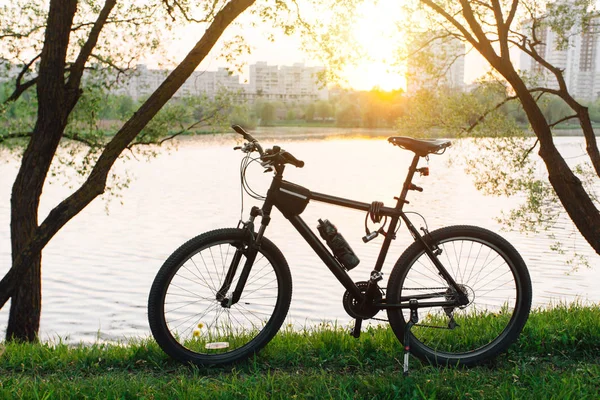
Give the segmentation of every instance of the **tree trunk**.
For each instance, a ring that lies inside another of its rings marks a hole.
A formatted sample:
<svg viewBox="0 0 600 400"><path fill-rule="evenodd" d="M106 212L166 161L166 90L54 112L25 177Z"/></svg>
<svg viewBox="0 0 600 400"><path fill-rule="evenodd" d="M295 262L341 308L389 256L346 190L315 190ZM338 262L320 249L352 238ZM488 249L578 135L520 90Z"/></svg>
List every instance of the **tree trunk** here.
<svg viewBox="0 0 600 400"><path fill-rule="evenodd" d="M565 210L579 231L596 253L600 255L600 213L579 179L568 166L565 160L559 152L554 143L551 130L537 103L517 73L512 68L512 71L500 71L511 84L522 104L534 132L539 140L540 146L539 154L546 166L550 183Z"/></svg>
<svg viewBox="0 0 600 400"><path fill-rule="evenodd" d="M218 12L200 40L180 64L106 146L86 182L75 192L55 207L38 227L38 206L46 176L67 122L67 117L76 103L79 95L79 86L66 88L64 83L66 51L72 22L76 9L76 0L52 0L50 6L46 35L40 63L38 86L38 120L30 141L24 153L20 169L14 184L11 201L11 231L13 263L11 269L0 281L0 308L12 297L7 339L33 341L38 330L41 305L41 252L50 239L70 220L105 190L106 179L113 164L122 152L181 86L213 47L229 24L256 0L231 0Z"/></svg>
<svg viewBox="0 0 600 400"><path fill-rule="evenodd" d="M6 335L7 340L23 341L32 342L37 340L37 335L39 330L41 311L41 254L38 254L30 267L26 273L12 297L8 325Z"/></svg>
<svg viewBox="0 0 600 400"><path fill-rule="evenodd" d="M29 143L23 155L21 165L13 186L11 200L11 233L13 268L15 268L19 255L27 248L38 232L38 212L43 186L53 158L65 128L69 111L64 81L65 63L72 23L77 7L77 0L60 1L56 0L50 3L43 50L41 55L37 88L38 104L38 118ZM33 253L26 270L19 278L18 284L11 295L11 307L7 331L7 340L32 341L36 339L39 326L41 307L41 249Z"/></svg>
<svg viewBox="0 0 600 400"><path fill-rule="evenodd" d="M600 255L600 213L579 179L573 172L555 146L550 125L523 80L516 71L512 63L509 48L509 38L512 34L510 30L519 4L519 0L513 0L509 14L504 21L501 2L495 1L490 4L477 2L476 6L488 7L494 14L495 21L488 20L475 13L469 0L460 0L461 12L466 21L458 21L456 12L444 7L456 2L441 3L429 0L420 1L450 23L490 64L497 71L510 83L521 103L540 145L539 153L546 166L550 183L565 210L581 234L595 251ZM600 155L586 110L574 108L583 122L582 127L587 143L587 150L596 171L600 171ZM559 96L568 102L567 87L558 69L549 65L547 61L538 56L536 61L541 62L554 73L559 81ZM494 25L497 29L497 37L492 33ZM496 53L499 47L500 53Z"/></svg>

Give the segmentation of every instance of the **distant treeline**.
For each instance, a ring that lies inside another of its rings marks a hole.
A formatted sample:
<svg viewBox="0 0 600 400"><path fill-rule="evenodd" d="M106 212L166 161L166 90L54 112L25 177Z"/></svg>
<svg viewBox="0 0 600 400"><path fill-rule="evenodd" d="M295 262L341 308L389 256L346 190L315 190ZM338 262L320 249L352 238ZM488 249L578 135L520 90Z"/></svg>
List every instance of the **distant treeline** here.
<svg viewBox="0 0 600 400"><path fill-rule="evenodd" d="M213 99L199 97L175 98L170 101L164 112L168 113L176 124L191 124L200 120L206 121L205 125L212 123L229 124L236 123L252 129L257 126L292 125L301 125L305 124L357 128L394 128L400 118L411 118L411 114L415 113L415 98L408 95L401 90L387 91L376 89L369 91L331 90L329 99L305 103L287 103L258 100L254 103L238 103L234 94L222 93ZM126 95L118 95L106 93L94 86L85 90L73 118L84 121L112 121L116 123L125 121L137 110L143 100L135 100ZM9 120L27 120L34 117L37 107L35 91L29 91L22 95L17 102L3 104L10 94L12 88L9 83L1 83L0 88L0 119ZM543 111L548 121L557 121L569 114L569 108L561 99L554 98L543 102ZM499 109L510 118L523 125L527 126L527 117L518 102L509 102ZM600 99L587 105L592 122L600 123ZM444 103L431 97L431 108L442 108ZM475 91L461 96L481 97L484 91Z"/></svg>

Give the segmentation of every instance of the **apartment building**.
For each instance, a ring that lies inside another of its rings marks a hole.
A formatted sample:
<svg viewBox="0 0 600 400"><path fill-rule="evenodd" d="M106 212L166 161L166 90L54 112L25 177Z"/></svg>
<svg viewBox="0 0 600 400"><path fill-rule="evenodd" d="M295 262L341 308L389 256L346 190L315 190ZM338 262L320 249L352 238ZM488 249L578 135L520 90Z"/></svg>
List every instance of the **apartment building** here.
<svg viewBox="0 0 600 400"><path fill-rule="evenodd" d="M197 71L192 74L175 95L175 97L196 96L205 95L212 98L221 90L226 90L235 95L242 101L253 103L258 100L271 101L280 101L285 103L304 102L328 98L328 92L326 88L320 87L317 81L317 74L325 69L321 67L307 67L300 63L288 66L269 65L265 62L259 62L249 66L249 83L240 83L240 77L232 73L225 68L219 68L215 71ZM151 69L143 64L139 64L126 84L122 85L114 90L114 93L128 95L135 99L147 97L161 84L170 71L158 69Z"/></svg>
<svg viewBox="0 0 600 400"><path fill-rule="evenodd" d="M410 95L422 89L435 90L443 88L462 91L465 89L464 77L465 69L465 46L463 42L454 37L441 35L434 37L439 33L433 32L422 36L410 44L409 49L410 55L407 61L407 91Z"/></svg>
<svg viewBox="0 0 600 400"><path fill-rule="evenodd" d="M269 101L280 101L286 103L299 103L319 100L328 98L328 92L326 88L319 84L317 77L319 73L324 71L324 67L307 67L302 63L296 63L291 66L281 66L269 65L265 62L258 62L250 66L249 85L246 92L255 96L255 100L260 98Z"/></svg>
<svg viewBox="0 0 600 400"><path fill-rule="evenodd" d="M584 28L579 24L574 24L567 36L569 40L565 43L560 43L558 35L548 26L536 27L536 35L540 43L536 48L537 52L552 65L563 70L563 75L568 89L572 96L580 100L595 101L600 95L600 16L592 19L589 25ZM558 89L558 83L555 76L525 53L521 53L519 66L522 71L528 73L542 84L552 89ZM523 21L521 32L528 37L532 38L532 21Z"/></svg>

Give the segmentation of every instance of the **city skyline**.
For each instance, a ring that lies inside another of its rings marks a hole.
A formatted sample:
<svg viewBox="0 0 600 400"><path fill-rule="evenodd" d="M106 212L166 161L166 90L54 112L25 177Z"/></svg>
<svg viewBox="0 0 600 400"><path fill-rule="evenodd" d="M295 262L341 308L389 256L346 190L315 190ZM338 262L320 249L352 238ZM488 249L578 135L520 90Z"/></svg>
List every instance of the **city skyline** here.
<svg viewBox="0 0 600 400"><path fill-rule="evenodd" d="M300 62L292 65L269 65L265 60L249 65L250 71L249 77L246 81L226 68L218 67L216 71L195 71L186 81L173 97L179 97L204 95L212 98L221 90L226 90L243 100L252 103L259 99L270 101L279 101L286 103L309 102L328 98L328 89L318 81L317 75L323 71L324 67L309 67ZM137 99L150 95L164 80L170 71L165 69L157 69L149 68L143 64L138 64L126 81L111 91L115 94L124 95Z"/></svg>

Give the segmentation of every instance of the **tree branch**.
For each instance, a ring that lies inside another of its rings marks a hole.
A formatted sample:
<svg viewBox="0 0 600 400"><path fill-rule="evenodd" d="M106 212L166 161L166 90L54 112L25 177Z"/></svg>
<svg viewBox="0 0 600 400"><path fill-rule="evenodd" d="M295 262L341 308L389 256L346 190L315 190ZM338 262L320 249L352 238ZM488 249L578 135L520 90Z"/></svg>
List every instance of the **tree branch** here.
<svg viewBox="0 0 600 400"><path fill-rule="evenodd" d="M463 11L463 15L468 24L470 28L474 33L478 40L479 45L478 50L492 65L499 65L499 58L484 32L483 31L481 25L477 21L468 0L459 0Z"/></svg>
<svg viewBox="0 0 600 400"><path fill-rule="evenodd" d="M139 23L142 21L150 19L156 12L156 6L149 14L144 16L126 19L107 19L105 25L118 24ZM72 31L77 31L81 29L89 26L93 26L97 22L85 22L80 24L72 26Z"/></svg>
<svg viewBox="0 0 600 400"><path fill-rule="evenodd" d="M576 114L568 116L567 116L558 120L553 123L549 124L549 127L552 128L559 124L568 120L577 118L580 117Z"/></svg>
<svg viewBox="0 0 600 400"><path fill-rule="evenodd" d="M517 11L519 3L519 0L513 0L510 11L505 23L506 27L509 28L511 26Z"/></svg>
<svg viewBox="0 0 600 400"><path fill-rule="evenodd" d="M25 64L16 78L15 89L11 95L2 103L6 104L13 101L16 101L21 95L23 93L37 82L37 78L34 78L27 82L23 84L21 83L24 76L36 60L40 58L41 54L39 54L36 56L26 64Z"/></svg>
<svg viewBox="0 0 600 400"><path fill-rule="evenodd" d="M416 49L410 53L407 54L406 59L409 59L420 52L427 48L435 41L439 39L445 39L449 37L455 37L455 35L451 33L446 33L448 34L440 35L436 35L430 38Z"/></svg>
<svg viewBox="0 0 600 400"><path fill-rule="evenodd" d="M130 67L124 68L117 65L109 60L102 57L96 54L92 53L91 52L90 57L90 58L94 58L102 63L107 65L117 71L119 75L124 74L126 74Z"/></svg>
<svg viewBox="0 0 600 400"><path fill-rule="evenodd" d="M220 107L215 109L212 113L202 118L185 128L183 128L179 131L171 135L164 138L157 142L134 142L127 146L127 149L132 150L134 146L143 145L156 145L160 146L164 143L175 138L176 137L181 135L189 131L199 125L214 118L224 107Z"/></svg>
<svg viewBox="0 0 600 400"><path fill-rule="evenodd" d="M481 45L470 33L470 32L451 15L444 9L433 1L431 0L421 0L422 4L423 3L439 14L441 15L459 31L471 45L477 49L481 49Z"/></svg>
<svg viewBox="0 0 600 400"><path fill-rule="evenodd" d="M46 25L40 25L42 26L38 26L34 27L27 32L26 33L22 33L12 32L4 34L0 34L0 40L6 38L12 38L21 39L26 38L30 36L34 33L40 30L44 30L46 27Z"/></svg>
<svg viewBox="0 0 600 400"><path fill-rule="evenodd" d="M80 136L77 132L73 133L69 132L65 132L63 136L64 138L77 142L87 145L89 147L94 147L98 146L98 143L90 141Z"/></svg>
<svg viewBox="0 0 600 400"><path fill-rule="evenodd" d="M29 81L28 81L23 84L18 85L13 92L3 103L3 104L7 104L10 102L16 101L25 91L36 84L38 80L37 76Z"/></svg>
<svg viewBox="0 0 600 400"><path fill-rule="evenodd" d="M2 135L0 135L0 143L1 143L8 140L22 138L26 138L31 137L32 133L33 132L20 132L16 133L10 133Z"/></svg>
<svg viewBox="0 0 600 400"><path fill-rule="evenodd" d="M473 131L473 129L481 123L487 118L487 116L501 108L502 106L510 101L518 99L518 97L516 96L512 96L506 98L502 101L494 106L493 108L489 109L479 116L477 120L471 124L468 128L464 129L463 129L465 133L469 133Z"/></svg>
<svg viewBox="0 0 600 400"><path fill-rule="evenodd" d="M79 89L85 65L97 43L98 38L112 10L116 4L116 0L106 0L105 4L100 13L90 32L87 40L81 49L76 60L72 65L67 84L67 89L71 96L71 101L74 106L79 96Z"/></svg>
<svg viewBox="0 0 600 400"><path fill-rule="evenodd" d="M504 19L501 7L499 0L493 0L491 1L492 5L492 10L494 14L495 20L496 25L498 26L498 30L504 30Z"/></svg>
<svg viewBox="0 0 600 400"><path fill-rule="evenodd" d="M501 6L499 0L492 0L493 7L497 28L497 32L499 40L501 56L510 59L510 54L508 45L507 41L509 30L509 26L506 25L503 14Z"/></svg>
<svg viewBox="0 0 600 400"><path fill-rule="evenodd" d="M545 87L536 87L528 89L529 92L534 93L539 92L543 94L547 93L557 95L555 96L560 96L560 90L553 89Z"/></svg>
<svg viewBox="0 0 600 400"><path fill-rule="evenodd" d="M577 113L586 142L586 150L589 156L595 171L598 176L600 176L600 150L597 143L596 136L590 121L588 112L586 107L582 105L573 98L569 92L561 70L553 66L542 57L538 53L531 42L527 49L527 39L525 38L524 43L514 41L510 41L531 57L537 62L553 73L557 80L559 86L559 90L553 90L546 88L540 88L530 89L530 91L541 91L542 93L550 93L562 98L571 109ZM532 27L532 34L535 42L535 29Z"/></svg>
<svg viewBox="0 0 600 400"><path fill-rule="evenodd" d="M493 11L493 7L489 4L482 1L476 0L471 0L472 3L488 9L492 11Z"/></svg>
<svg viewBox="0 0 600 400"><path fill-rule="evenodd" d="M185 20L189 22L200 23L206 23L210 21L214 17L218 1L212 1L211 8L207 14L207 17L201 20L196 19L189 16L187 11L178 0L173 0L173 4L171 5L168 0L162 0L162 1L167 9L167 12L174 22L177 19L174 15L174 10L175 12L173 5L177 8L181 13Z"/></svg>
<svg viewBox="0 0 600 400"><path fill-rule="evenodd" d="M526 159L529 155L535 148L538 144L539 142L539 138L536 138L536 140L531 148L530 148L524 153L522 159L520 160L520 164L522 167Z"/></svg>

